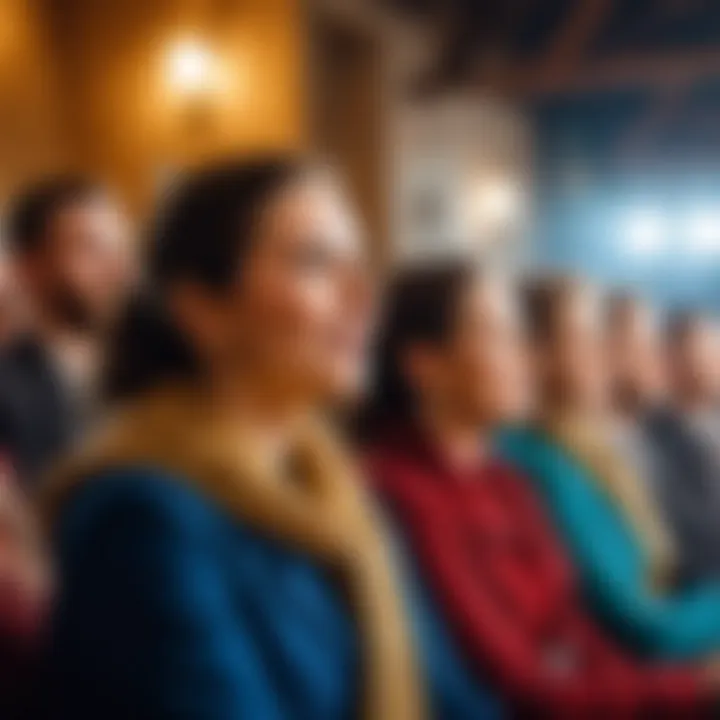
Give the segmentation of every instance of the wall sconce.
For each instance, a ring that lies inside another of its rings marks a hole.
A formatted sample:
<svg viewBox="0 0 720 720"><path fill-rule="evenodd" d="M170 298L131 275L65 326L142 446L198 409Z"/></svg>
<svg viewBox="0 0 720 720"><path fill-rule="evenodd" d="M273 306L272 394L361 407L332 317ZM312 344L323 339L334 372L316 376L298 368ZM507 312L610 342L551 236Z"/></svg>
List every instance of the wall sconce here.
<svg viewBox="0 0 720 720"><path fill-rule="evenodd" d="M213 89L216 62L211 50L201 42L191 39L183 39L170 45L165 56L165 75L168 85L177 95L187 97L195 97L204 95Z"/></svg>
<svg viewBox="0 0 720 720"><path fill-rule="evenodd" d="M192 130L204 130L211 120L213 105L213 98L219 90L219 63L216 56L208 45L195 38L184 38L169 44L164 57L163 70L164 80L168 89L179 104L185 126Z"/></svg>

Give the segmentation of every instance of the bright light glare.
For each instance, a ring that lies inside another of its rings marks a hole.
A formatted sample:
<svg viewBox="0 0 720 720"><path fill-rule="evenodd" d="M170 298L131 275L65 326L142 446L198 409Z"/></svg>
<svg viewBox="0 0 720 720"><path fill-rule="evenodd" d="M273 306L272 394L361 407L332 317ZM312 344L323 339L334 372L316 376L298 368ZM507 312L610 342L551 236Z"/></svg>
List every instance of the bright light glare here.
<svg viewBox="0 0 720 720"><path fill-rule="evenodd" d="M187 95L195 95L207 90L211 84L214 66L214 58L212 52L200 42L192 39L185 39L175 43L169 47L166 57L165 70L168 83L175 91Z"/></svg>
<svg viewBox="0 0 720 720"><path fill-rule="evenodd" d="M638 254L654 254L662 249L666 238L666 220L660 212L652 210L644 210L635 212L627 218L624 231L627 245L631 252Z"/></svg>
<svg viewBox="0 0 720 720"><path fill-rule="evenodd" d="M688 242L688 248L694 252L703 253L709 253L720 252L720 213L707 210L696 212L688 218L685 232Z"/></svg>
<svg viewBox="0 0 720 720"><path fill-rule="evenodd" d="M475 184L468 193L467 204L468 202L467 213L471 223L477 227L497 227L509 225L517 219L522 210L523 200L522 193L518 183L508 179L495 179L482 181Z"/></svg>

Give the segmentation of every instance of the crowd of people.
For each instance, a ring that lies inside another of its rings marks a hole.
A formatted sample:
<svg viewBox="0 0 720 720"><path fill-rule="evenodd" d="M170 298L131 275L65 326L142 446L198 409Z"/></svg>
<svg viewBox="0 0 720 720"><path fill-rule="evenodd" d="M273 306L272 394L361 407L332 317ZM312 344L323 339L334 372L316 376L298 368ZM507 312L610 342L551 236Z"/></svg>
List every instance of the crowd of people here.
<svg viewBox="0 0 720 720"><path fill-rule="evenodd" d="M547 277L515 282L463 259L395 268L385 288L375 278L356 215L333 172L294 157L234 161L189 173L163 200L147 236L136 238L110 190L85 179L54 177L15 197L4 221L0 300L0 648L2 717L132 720L345 720L462 720L513 717L589 718L710 717L720 708L720 327L710 315L692 311L662 313L637 295L601 289L574 277Z"/></svg>

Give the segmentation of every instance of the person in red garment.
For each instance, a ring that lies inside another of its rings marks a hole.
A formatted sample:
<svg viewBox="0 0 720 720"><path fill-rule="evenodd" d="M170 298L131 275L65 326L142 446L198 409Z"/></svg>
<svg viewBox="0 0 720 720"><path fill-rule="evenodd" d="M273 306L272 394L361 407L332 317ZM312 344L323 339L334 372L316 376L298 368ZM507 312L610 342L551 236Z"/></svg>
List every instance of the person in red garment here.
<svg viewBox="0 0 720 720"><path fill-rule="evenodd" d="M48 560L31 504L18 485L15 469L5 454L0 451L0 719L13 720L34 717L35 687L40 669L41 648L43 644L51 597L52 579Z"/></svg>
<svg viewBox="0 0 720 720"><path fill-rule="evenodd" d="M429 588L438 612L444 617L480 676L496 682L517 715L537 717L701 717L712 711L720 686L717 663L694 667L652 665L626 653L608 639L590 617L579 595L571 566L528 482L493 456L492 434L496 426L527 410L529 395L524 367L523 332L509 288L464 266L409 270L398 279L392 292L379 347L376 388L365 422L369 475L400 529L401 540Z"/></svg>

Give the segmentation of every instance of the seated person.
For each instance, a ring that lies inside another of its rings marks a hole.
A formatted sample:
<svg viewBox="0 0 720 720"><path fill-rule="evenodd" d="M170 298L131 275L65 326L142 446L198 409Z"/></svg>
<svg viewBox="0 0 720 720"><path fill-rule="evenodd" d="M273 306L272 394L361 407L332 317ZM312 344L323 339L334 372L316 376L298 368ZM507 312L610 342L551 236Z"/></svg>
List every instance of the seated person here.
<svg viewBox="0 0 720 720"><path fill-rule="evenodd" d="M131 252L124 217L113 197L104 188L85 178L64 175L35 184L15 199L8 214L6 241L13 275L23 307L22 330L0 352L0 448L11 457L24 487L31 491L58 458L68 451L97 418L97 380L102 364L103 341L125 299L132 276Z"/></svg>
<svg viewBox="0 0 720 720"><path fill-rule="evenodd" d="M256 160L196 172L173 194L161 212L149 254L149 292L131 303L110 352L107 387L115 406L113 422L62 468L47 489L45 508L58 555L59 597L53 619L44 696L52 718L80 720L338 720L417 720L425 717L425 695L430 698L436 718L497 718L498 712L485 687L463 675L439 624L423 612L411 638L412 618L378 518L367 502L352 460L320 417L328 405L353 397L365 375L365 353L372 299L356 220L330 174L292 159Z"/></svg>
<svg viewBox="0 0 720 720"><path fill-rule="evenodd" d="M561 280L538 285L527 293L527 309L534 355L533 365L540 396L540 408L533 426L504 433L500 441L503 456L532 479L573 557L587 598L592 602L597 616L627 646L654 658L698 658L720 649L720 585L710 584L687 589L677 586L677 558L673 541L648 489L617 449L614 438L601 299L582 283Z"/></svg>
<svg viewBox="0 0 720 720"><path fill-rule="evenodd" d="M627 293L617 293L610 296L607 303L606 326L610 391L610 412L612 439L617 450L646 485L649 492L654 495L656 491L655 482L656 461L653 444L647 434L647 422L667 401L667 373L660 321L656 312L644 300Z"/></svg>
<svg viewBox="0 0 720 720"><path fill-rule="evenodd" d="M683 314L674 317L668 326L667 347L671 394L671 401L663 411L656 412L648 419L647 428L656 455L655 482L658 495L675 536L682 565L683 578L690 583L720 577L720 445L720 410L717 405L720 394L720 348L716 327L707 319L695 314Z"/></svg>
<svg viewBox="0 0 720 720"><path fill-rule="evenodd" d="M32 509L18 486L13 467L6 459L0 459L0 717L11 719L32 716L37 672L40 668L41 650L50 595L50 577L49 568Z"/></svg>
<svg viewBox="0 0 720 720"><path fill-rule="evenodd" d="M716 694L715 669L646 662L622 649L609 639L585 609L570 563L529 483L494 454L493 433L497 424L525 411L528 397L519 320L504 286L479 276L467 266L412 271L399 279L393 293L380 346L375 395L364 430L374 429L366 450L373 483L397 522L406 545L412 549L419 572L433 594L434 607L442 613L479 676L487 675L503 690L514 717L645 717L656 711L700 718Z"/></svg>
<svg viewBox="0 0 720 720"><path fill-rule="evenodd" d="M661 532L666 560L672 565L677 580L681 573L681 560L676 551L674 535L663 511L658 492L657 481L658 464L660 460L655 444L648 430L649 421L666 402L667 376L659 318L650 306L638 298L626 293L616 293L608 298L605 319L607 378L609 388L605 423L608 429L607 440L628 474L632 473L637 480L623 483L623 491L637 490L637 503L652 510L655 519L645 518L645 528L654 525L656 535Z"/></svg>

